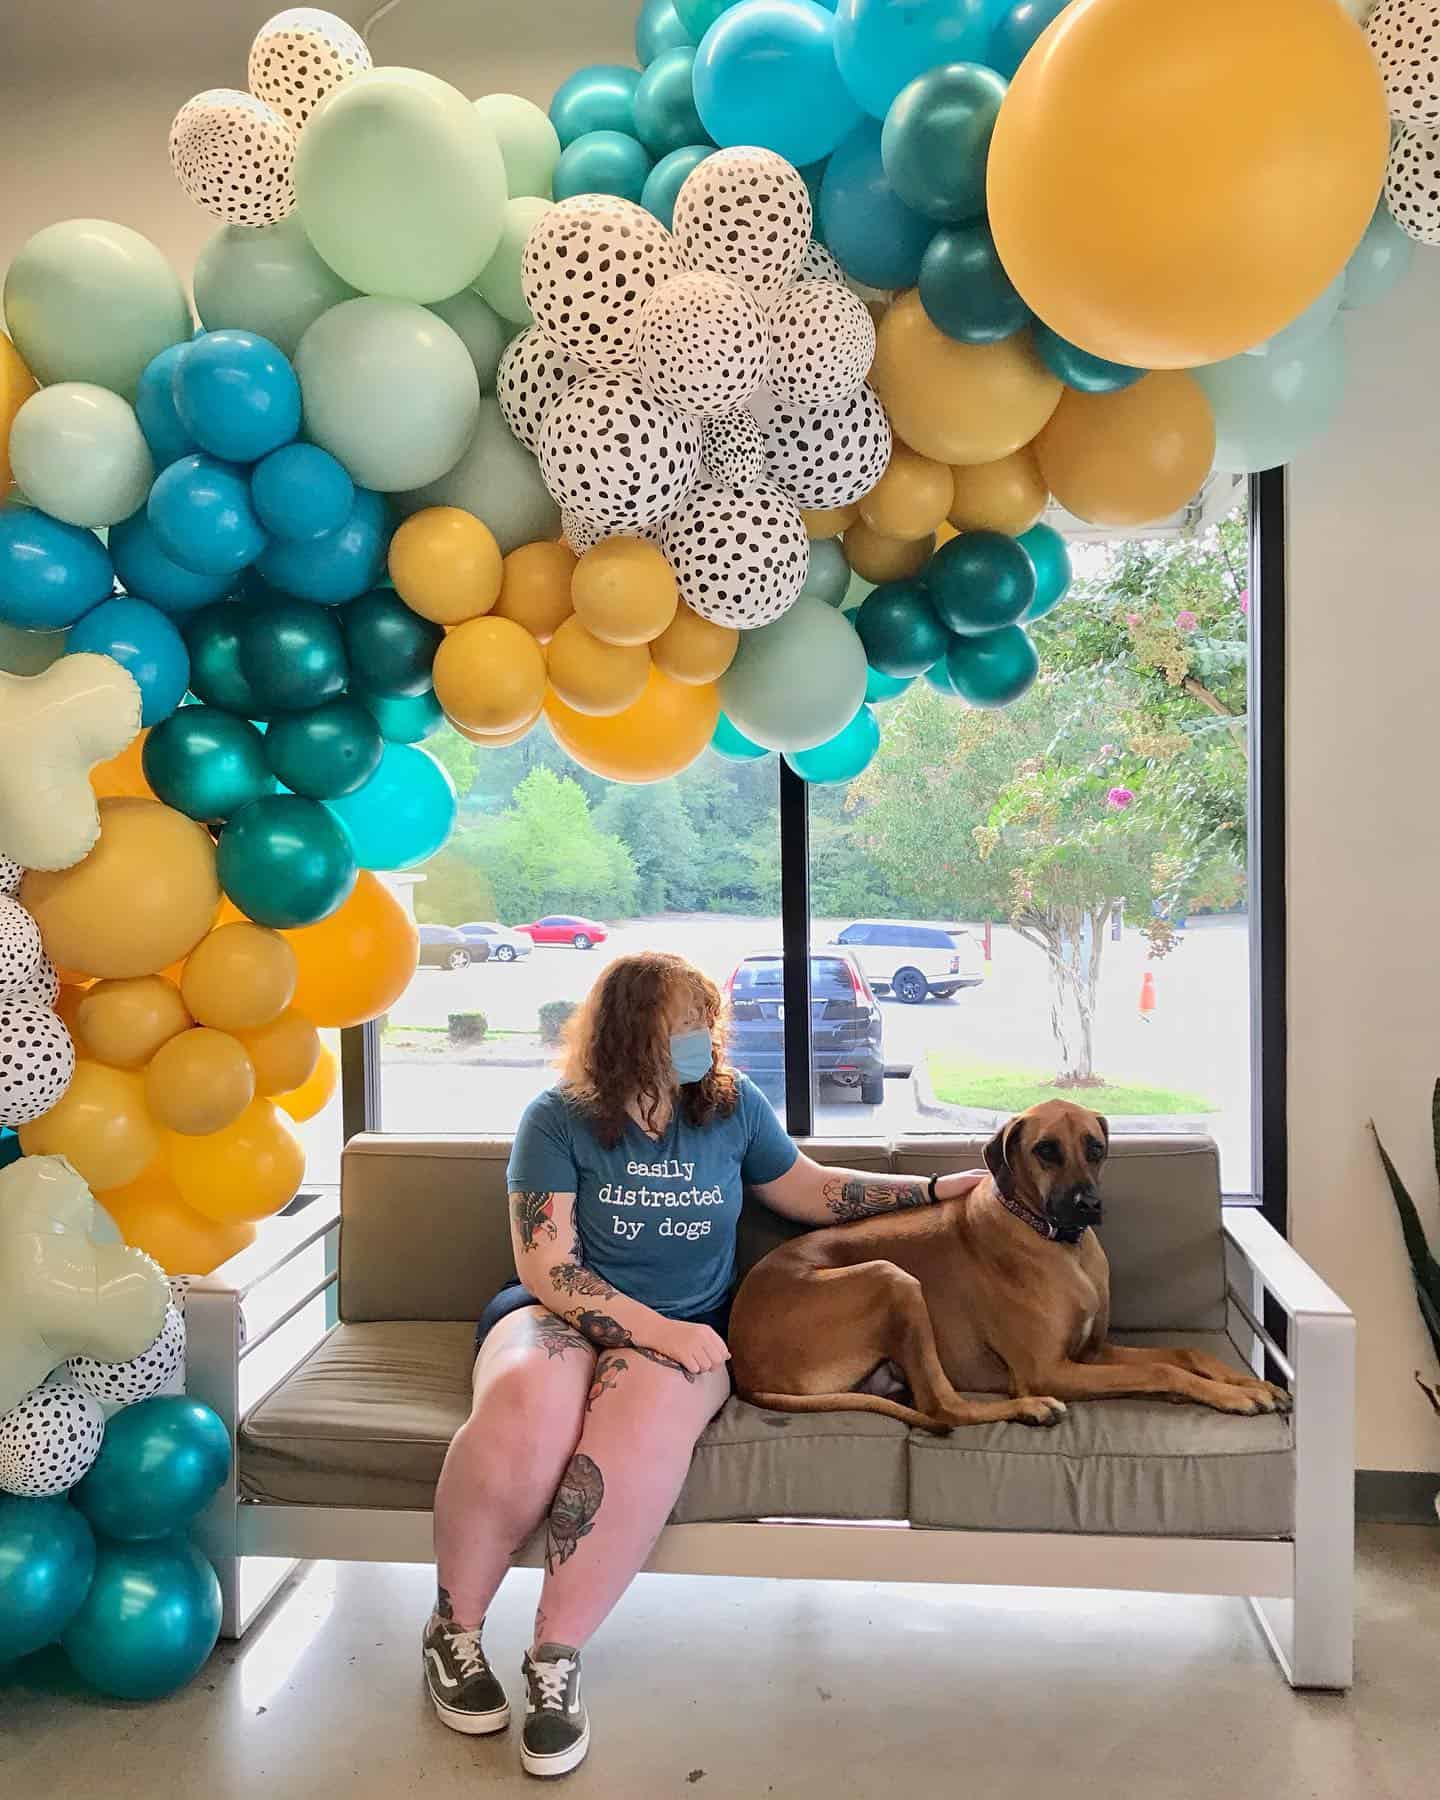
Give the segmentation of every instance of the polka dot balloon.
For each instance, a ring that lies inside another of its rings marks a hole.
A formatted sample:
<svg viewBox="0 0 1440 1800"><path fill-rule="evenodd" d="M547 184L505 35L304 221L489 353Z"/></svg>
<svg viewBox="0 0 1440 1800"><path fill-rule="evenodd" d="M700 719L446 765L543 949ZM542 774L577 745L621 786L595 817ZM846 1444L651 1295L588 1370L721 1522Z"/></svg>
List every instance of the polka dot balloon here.
<svg viewBox="0 0 1440 1800"><path fill-rule="evenodd" d="M249 51L247 82L252 93L277 111L297 133L321 100L347 79L372 67L371 53L359 33L344 20L331 13L315 8L292 8L275 15L260 28Z"/></svg>
<svg viewBox="0 0 1440 1800"><path fill-rule="evenodd" d="M540 454L542 476L557 504L615 530L652 525L671 512L696 479L700 453L700 423L660 405L647 395L638 378L627 373L595 374L578 382L550 408L541 431Z"/></svg>
<svg viewBox="0 0 1440 1800"><path fill-rule="evenodd" d="M1391 118L1404 124L1434 125L1440 122L1440 0L1380 0L1367 22L1367 36L1384 81Z"/></svg>
<svg viewBox="0 0 1440 1800"><path fill-rule="evenodd" d="M73 1357L66 1366L66 1379L76 1387L100 1401L122 1406L136 1403L157 1394L176 1374L183 1364L186 1340L185 1325L181 1312L173 1300L167 1308L162 1329L150 1346L135 1358L121 1362L103 1362L87 1357Z"/></svg>
<svg viewBox="0 0 1440 1800"><path fill-rule="evenodd" d="M885 410L872 389L863 385L856 394L834 405L801 412L777 407L766 428L768 474L804 509L826 509L852 504L874 487L885 470L891 454L892 432Z"/></svg>
<svg viewBox="0 0 1440 1800"><path fill-rule="evenodd" d="M750 398L764 378L769 351L765 316L751 293L730 277L694 270L667 281L646 302L640 321L638 344L640 372L647 389L655 399L678 410L704 418L733 411Z"/></svg>
<svg viewBox="0 0 1440 1800"><path fill-rule="evenodd" d="M1410 238L1425 245L1440 245L1440 131L1421 129L1401 130L1392 146L1387 170L1385 191L1388 208L1395 221Z"/></svg>
<svg viewBox="0 0 1440 1800"><path fill-rule="evenodd" d="M28 1498L43 1498L67 1492L83 1477L97 1458L104 1435L105 1414L98 1400L70 1385L39 1386L0 1417L0 1491Z"/></svg>
<svg viewBox="0 0 1440 1800"><path fill-rule="evenodd" d="M22 1000L43 1006L53 1007L58 996L60 987L59 975L49 958L42 954L26 982L4 997L11 1000Z"/></svg>
<svg viewBox="0 0 1440 1800"><path fill-rule="evenodd" d="M695 489L662 526L662 547L674 570L682 599L696 612L712 622L744 630L767 624L783 614L798 596L809 568L809 546L803 519L793 501L771 484L747 494L708 484Z"/></svg>
<svg viewBox="0 0 1440 1800"><path fill-rule="evenodd" d="M24 872L21 865L4 855L0 855L0 895L12 895L17 892Z"/></svg>
<svg viewBox="0 0 1440 1800"><path fill-rule="evenodd" d="M776 300L768 315L771 367L769 385L778 404L799 409L831 405L851 397L864 383L876 351L876 327L867 306L846 287L823 281L809 281L794 286Z"/></svg>
<svg viewBox="0 0 1440 1800"><path fill-rule="evenodd" d="M63 1021L47 1006L29 1000L0 1000L0 1125L15 1127L31 1122L53 1107L68 1087L75 1068L75 1049Z"/></svg>
<svg viewBox="0 0 1440 1800"><path fill-rule="evenodd" d="M232 89L212 89L198 95L181 107L172 124L169 141L170 161L180 185L194 202L227 224L252 227L274 224L294 210L293 166L296 140L282 118L261 100Z"/></svg>
<svg viewBox="0 0 1440 1800"><path fill-rule="evenodd" d="M583 194L558 202L536 225L527 239L522 261L522 291L537 326L563 350L595 369L617 370L634 366L641 310L661 284L681 271L671 235L655 217L631 202L608 195Z"/></svg>
<svg viewBox="0 0 1440 1800"><path fill-rule="evenodd" d="M695 167L682 186L676 200L672 228L680 259L687 269L710 269L744 283L755 295L767 299L792 284L804 261L810 244L813 215L809 193L798 171L773 151L752 147L720 149Z"/></svg>
<svg viewBox="0 0 1440 1800"><path fill-rule="evenodd" d="M823 281L843 284L845 280L844 272L840 263L828 249L816 241L811 241L795 278L797 282Z"/></svg>
<svg viewBox="0 0 1440 1800"><path fill-rule="evenodd" d="M558 398L586 373L584 366L568 356L533 326L515 337L501 356L496 379L496 391L502 413L515 437L533 454L538 454L541 428L548 412Z"/></svg>
<svg viewBox="0 0 1440 1800"><path fill-rule="evenodd" d="M40 930L34 918L16 899L0 895L0 999L29 992L43 955Z"/></svg>
<svg viewBox="0 0 1440 1800"><path fill-rule="evenodd" d="M599 524L573 511L567 510L562 513L562 532L566 542L577 557L582 556L599 542L614 536L632 537L659 545L660 531L655 527L639 530L616 531L610 527Z"/></svg>
<svg viewBox="0 0 1440 1800"><path fill-rule="evenodd" d="M701 454L704 471L715 484L746 490L762 480L765 472L766 440L764 431L751 410L741 409L706 421L703 428Z"/></svg>

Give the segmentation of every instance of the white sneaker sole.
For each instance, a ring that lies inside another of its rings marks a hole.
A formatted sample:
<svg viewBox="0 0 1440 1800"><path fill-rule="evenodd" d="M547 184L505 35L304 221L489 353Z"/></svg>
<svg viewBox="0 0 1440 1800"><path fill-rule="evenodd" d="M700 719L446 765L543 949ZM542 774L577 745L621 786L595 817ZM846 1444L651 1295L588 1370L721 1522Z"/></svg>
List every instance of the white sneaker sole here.
<svg viewBox="0 0 1440 1800"><path fill-rule="evenodd" d="M449 1728L464 1735L490 1735L505 1731L510 1724L511 1710L508 1701L503 1707L487 1713L460 1710L448 1707L429 1690L433 1706L441 1722Z"/></svg>
<svg viewBox="0 0 1440 1800"><path fill-rule="evenodd" d="M556 1777L570 1772L584 1760L590 1746L590 1727L587 1719L582 1736L567 1750L549 1755L535 1755L525 1748L522 1740L521 1753L522 1767L526 1773L541 1778Z"/></svg>

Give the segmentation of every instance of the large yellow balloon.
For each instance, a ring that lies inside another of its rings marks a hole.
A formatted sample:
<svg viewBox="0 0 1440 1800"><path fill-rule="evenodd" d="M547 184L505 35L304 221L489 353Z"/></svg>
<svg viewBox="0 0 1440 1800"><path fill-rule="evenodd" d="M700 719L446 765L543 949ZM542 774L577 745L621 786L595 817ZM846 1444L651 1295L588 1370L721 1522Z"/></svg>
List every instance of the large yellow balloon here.
<svg viewBox="0 0 1440 1800"><path fill-rule="evenodd" d="M862 520L852 525L844 534L843 543L845 556L854 574L876 585L911 578L925 566L935 548L936 540L933 531L909 541L881 535Z"/></svg>
<svg viewBox="0 0 1440 1800"><path fill-rule="evenodd" d="M1184 372L1164 371L1151 374L1127 389L1105 395L1068 390L1054 417L1034 443L1040 473L1057 500L1078 518L1107 526L1132 526L1158 522L1186 505L1201 488L1215 456L1215 423L1209 401L1197 382Z"/></svg>
<svg viewBox="0 0 1440 1800"><path fill-rule="evenodd" d="M735 628L712 622L681 601L671 624L649 647L656 667L673 680L696 685L715 681L728 669L738 649L739 633Z"/></svg>
<svg viewBox="0 0 1440 1800"><path fill-rule="evenodd" d="M279 1016L294 996L298 971L293 948L280 933L246 920L217 927L198 945L185 964L181 987L187 1009L199 1023L226 1032L263 1026Z"/></svg>
<svg viewBox="0 0 1440 1800"><path fill-rule="evenodd" d="M551 689L566 705L592 716L613 716L635 703L645 689L651 665L651 653L644 643L625 646L603 641L586 628L578 613L560 625L549 646L546 661Z"/></svg>
<svg viewBox="0 0 1440 1800"><path fill-rule="evenodd" d="M87 1184L97 1193L132 1182L155 1160L160 1150L160 1138L146 1105L143 1078L137 1074L81 1058L67 1091L50 1111L19 1129L24 1154L66 1156Z"/></svg>
<svg viewBox="0 0 1440 1800"><path fill-rule="evenodd" d="M126 1069L142 1069L162 1046L193 1023L176 985L158 975L98 982L81 993L75 1005L75 1030L82 1052L105 1064Z"/></svg>
<svg viewBox="0 0 1440 1800"><path fill-rule="evenodd" d="M949 467L916 453L903 443L896 443L884 475L872 490L859 502L860 519L876 534L894 539L909 541L929 535L945 520L953 500L954 478Z"/></svg>
<svg viewBox="0 0 1440 1800"><path fill-rule="evenodd" d="M89 854L71 868L56 872L32 870L24 876L19 899L39 922L47 952L56 964L83 975L114 979L156 973L187 954L210 928L220 903L213 842L204 827L156 801L118 797L99 800L100 838Z"/></svg>
<svg viewBox="0 0 1440 1800"><path fill-rule="evenodd" d="M1028 446L994 462L956 468L952 471L954 492L948 520L957 531L990 530L1018 537L1040 521L1050 498L1032 447Z"/></svg>
<svg viewBox="0 0 1440 1800"><path fill-rule="evenodd" d="M142 758L148 730L142 730L125 749L106 761L95 765L89 772L90 785L98 798L119 797L154 799L154 794L143 773Z"/></svg>
<svg viewBox="0 0 1440 1800"><path fill-rule="evenodd" d="M581 766L608 779L630 783L653 783L675 774L695 760L710 742L719 713L718 694L713 684L691 685L676 682L653 667L644 693L636 703L616 716L600 718L579 713L551 694L544 707L555 740Z"/></svg>
<svg viewBox="0 0 1440 1800"><path fill-rule="evenodd" d="M472 731L510 731L535 714L543 698L546 678L545 656L535 638L522 626L507 618L476 618L451 630L437 649L432 671L436 699L453 722Z"/></svg>
<svg viewBox="0 0 1440 1800"><path fill-rule="evenodd" d="M993 344L969 345L948 338L930 320L913 289L900 296L889 309L879 329L871 382L885 406L897 435L918 454L949 465L984 463L1009 455L1032 440L1056 408L1064 385L1045 368L1035 352L1028 329Z"/></svg>
<svg viewBox="0 0 1440 1800"><path fill-rule="evenodd" d="M146 1101L154 1120L171 1131L191 1137L215 1132L234 1122L256 1096L255 1072L242 1045L230 1034L205 1027L197 1027L178 1034L158 1051L145 1072Z"/></svg>
<svg viewBox="0 0 1440 1800"><path fill-rule="evenodd" d="M294 1007L287 1009L267 1025L235 1032L254 1069L256 1093L271 1097L297 1089L309 1080L319 1062L322 1049L316 1027Z"/></svg>
<svg viewBox="0 0 1440 1800"><path fill-rule="evenodd" d="M513 730L497 733L479 732L470 730L451 721L452 728L464 739L482 749L500 749L520 741L533 729L543 710L543 706Z"/></svg>
<svg viewBox="0 0 1440 1800"><path fill-rule="evenodd" d="M159 1263L167 1275L206 1275L254 1242L257 1230L253 1223L217 1224L183 1203L168 1167L159 1161L135 1182L103 1194L103 1205L127 1243L145 1251Z"/></svg>
<svg viewBox="0 0 1440 1800"><path fill-rule="evenodd" d="M398 594L411 610L432 621L449 627L481 616L492 609L501 591L502 561L499 546L489 528L473 515L456 507L431 507L414 514L397 529L389 547L388 568Z"/></svg>
<svg viewBox="0 0 1440 1800"><path fill-rule="evenodd" d="M0 331L0 498L3 498L11 483L12 477L8 453L10 429L16 413L29 397L37 391L38 384L8 336Z"/></svg>
<svg viewBox="0 0 1440 1800"><path fill-rule="evenodd" d="M339 1074L338 1062L333 1052L322 1045L319 1059L310 1077L298 1088L275 1096L275 1103L297 1122L304 1122L314 1117L328 1105L336 1090Z"/></svg>
<svg viewBox="0 0 1440 1800"><path fill-rule="evenodd" d="M1209 0L1202 5L1155 4L1155 0L1075 0L1028 55L1009 88L990 145L987 174L989 220L1005 271L1036 314L1061 335L1100 357L1148 368L1182 368L1221 360L1261 342L1303 311L1340 273L1371 219L1384 175L1390 134L1385 96L1373 54L1335 0Z"/></svg>
<svg viewBox="0 0 1440 1800"><path fill-rule="evenodd" d="M639 539L617 536L600 541L579 559L572 581L572 598L576 615L589 632L606 643L619 646L645 645L661 634L673 620L680 599L675 574L658 547Z"/></svg>
<svg viewBox="0 0 1440 1800"><path fill-rule="evenodd" d="M170 1135L167 1144L170 1167L181 1199L205 1217L224 1226L271 1217L295 1196L304 1174L305 1156L291 1121L268 1099L255 1099L229 1126L205 1136Z"/></svg>
<svg viewBox="0 0 1440 1800"><path fill-rule="evenodd" d="M292 1005L318 1027L350 1027L382 1015L407 988L418 963L418 928L392 892L372 873L363 869L349 897L335 912L316 924L283 933L295 952L299 974Z"/></svg>
<svg viewBox="0 0 1440 1800"><path fill-rule="evenodd" d="M548 643L558 627L574 611L570 585L578 562L571 548L563 542L542 541L518 547L504 558L502 586L493 614L522 626L542 644Z"/></svg>

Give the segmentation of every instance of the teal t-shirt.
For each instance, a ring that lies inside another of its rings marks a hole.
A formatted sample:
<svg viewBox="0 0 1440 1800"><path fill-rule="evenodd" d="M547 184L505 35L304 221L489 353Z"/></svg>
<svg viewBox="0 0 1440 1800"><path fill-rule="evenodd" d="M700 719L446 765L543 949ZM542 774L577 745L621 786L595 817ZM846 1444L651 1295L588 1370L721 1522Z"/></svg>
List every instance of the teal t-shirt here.
<svg viewBox="0 0 1440 1800"><path fill-rule="evenodd" d="M583 1263L624 1294L670 1317L691 1318L723 1305L734 1285L736 1237L745 1184L765 1184L786 1173L799 1154L764 1095L744 1075L738 1077L740 1096L735 1113L696 1128L677 1113L658 1139L651 1139L628 1117L619 1143L607 1150L560 1086L537 1096L521 1118L507 1168L510 1191L572 1192ZM556 1262L563 1261L568 1246L556 1245Z"/></svg>

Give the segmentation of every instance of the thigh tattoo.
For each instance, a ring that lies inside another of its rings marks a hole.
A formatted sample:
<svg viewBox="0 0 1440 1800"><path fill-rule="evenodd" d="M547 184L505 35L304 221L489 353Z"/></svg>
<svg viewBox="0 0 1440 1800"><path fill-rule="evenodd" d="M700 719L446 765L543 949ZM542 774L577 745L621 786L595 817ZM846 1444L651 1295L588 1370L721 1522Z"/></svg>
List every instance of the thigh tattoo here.
<svg viewBox="0 0 1440 1800"><path fill-rule="evenodd" d="M590 1457L577 1451L572 1457L555 1493L548 1519L546 1568L553 1575L575 1552L581 1539L591 1532L604 1497L604 1481L600 1469Z"/></svg>

